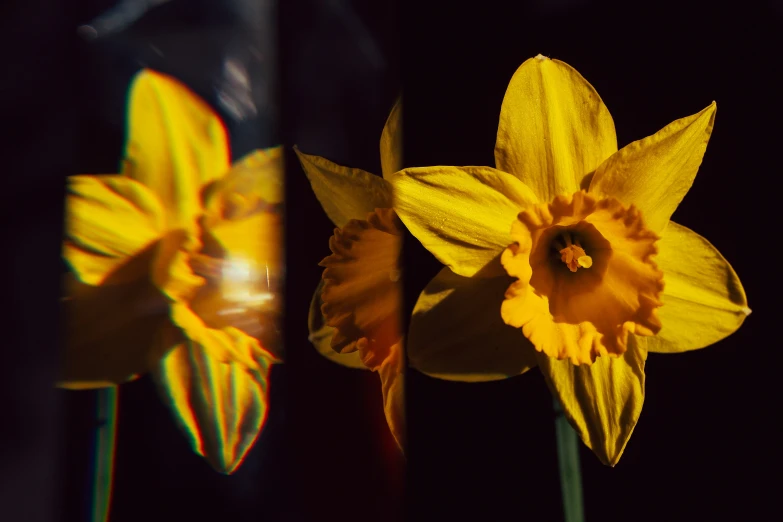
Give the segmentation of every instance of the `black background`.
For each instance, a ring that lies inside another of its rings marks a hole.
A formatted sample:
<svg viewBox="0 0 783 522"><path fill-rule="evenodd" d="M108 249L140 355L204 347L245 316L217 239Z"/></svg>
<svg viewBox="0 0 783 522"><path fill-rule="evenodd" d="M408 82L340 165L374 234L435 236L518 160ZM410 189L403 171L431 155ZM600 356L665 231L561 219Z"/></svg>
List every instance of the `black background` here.
<svg viewBox="0 0 783 522"><path fill-rule="evenodd" d="M620 147L717 101L716 127L695 184L672 218L707 237L733 265L743 282L753 313L738 332L714 346L693 353L649 356L644 411L618 466L607 469L583 446L581 456L586 520L777 520L776 473L780 469L776 318L777 226L780 123L779 43L783 8L779 2L635 4L582 1L482 2L461 6L444 2L288 1L279 7L279 69L266 59L252 69L263 72L256 85L272 85L279 70L280 113L270 104L251 121L228 123L235 159L251 149L283 142L343 164L380 174L377 138L396 95L405 90L405 165L492 165L498 114L508 80L522 61L539 53L568 62L593 84L612 113ZM318 356L308 344L305 318L331 228L290 150L287 154L287 362L272 371L269 423L242 468L230 478L218 475L190 451L146 378L122 387L112 520L441 520L562 520L551 398L538 371L497 383L451 384L408 371L408 424L410 445L405 469L385 428L377 376L342 368ZM68 173L113 171L122 149L122 117L127 83L142 63L176 75L216 107L213 85L223 58L248 46L239 34L258 29L236 4L172 0L114 39L87 44L74 30L112 4L98 0L70 10L49 1L4 6L6 79L3 86L8 179L3 207L6 347L0 368L3 398L0 505L3 520L86 520L94 393L50 390L56 363L63 181ZM406 243L407 305L439 267L419 246ZM164 60L150 50L149 43L164 51ZM269 39L255 44L271 49Z"/></svg>

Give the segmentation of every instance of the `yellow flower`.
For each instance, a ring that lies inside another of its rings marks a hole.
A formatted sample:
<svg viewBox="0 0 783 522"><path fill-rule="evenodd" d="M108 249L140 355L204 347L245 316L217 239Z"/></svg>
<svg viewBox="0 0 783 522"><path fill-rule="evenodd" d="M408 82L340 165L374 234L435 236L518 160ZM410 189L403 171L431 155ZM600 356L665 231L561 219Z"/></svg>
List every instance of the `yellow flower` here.
<svg viewBox="0 0 783 522"><path fill-rule="evenodd" d="M522 64L511 80L502 104L495 151L496 169L485 167L435 167L407 169L392 176L397 213L413 235L447 267L425 289L416 306L407 338L409 365L432 375L451 357L457 357L468 373L441 376L461 380L490 380L520 374L537 364L582 440L608 465L616 465L641 412L644 392L644 365L648 351L672 353L698 349L719 341L736 330L750 312L740 280L728 263L708 241L669 219L693 182L712 131L716 107L714 103L697 114L673 122L655 134L618 150L612 117L593 87L567 64L538 55Z"/></svg>
<svg viewBox="0 0 783 522"><path fill-rule="evenodd" d="M321 354L336 362L352 368L365 368L377 372L381 380L384 408L389 427L400 448L404 447L404 361L400 312L402 301L398 261L402 238L402 226L391 207L391 191L387 178L401 167L401 104L397 101L391 112L382 133L380 144L383 178L360 170L339 166L323 158L296 151L316 195L328 216L337 227L328 244L332 253L320 262L325 269L312 301L309 319L310 339Z"/></svg>
<svg viewBox="0 0 783 522"><path fill-rule="evenodd" d="M187 435L194 450L205 457L220 472L234 471L257 437L267 415L267 379L271 364L281 360L272 352L280 349L274 326L276 277L281 273L281 218L275 207L282 199L281 148L254 151L232 166L227 134L218 116L200 98L174 79L145 69L136 76L130 89L126 148L119 175L77 175L68 180L66 227L63 254L74 274L66 290L66 346L60 386L77 389L113 386L151 371L163 398Z"/></svg>

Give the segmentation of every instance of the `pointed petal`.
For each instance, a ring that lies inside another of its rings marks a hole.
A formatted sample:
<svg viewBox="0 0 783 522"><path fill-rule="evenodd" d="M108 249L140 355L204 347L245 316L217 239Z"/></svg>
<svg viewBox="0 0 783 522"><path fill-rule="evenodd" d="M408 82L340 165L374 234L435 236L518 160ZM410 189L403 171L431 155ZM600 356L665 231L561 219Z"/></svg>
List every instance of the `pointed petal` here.
<svg viewBox="0 0 783 522"><path fill-rule="evenodd" d="M395 193L395 210L411 233L437 258L457 274L469 277L477 273L492 262L511 242L510 230L516 216L528 206L537 202L535 195L527 186L511 175L488 167L457 167L440 166L406 169L391 177ZM496 262L494 267L488 267L481 275L488 276L503 274L502 270Z"/></svg>
<svg viewBox="0 0 783 522"><path fill-rule="evenodd" d="M323 285L323 280L321 280L315 292L311 301L308 318L309 340L320 354L329 359L337 363L350 368L367 370L366 366L362 362L359 351L355 351L347 353L339 353L332 348L332 338L335 332L335 328L328 326L321 310L322 305L321 296Z"/></svg>
<svg viewBox="0 0 783 522"><path fill-rule="evenodd" d="M220 362L227 363L232 362L251 370L258 370L258 358L263 354L269 353L261 347L257 339L246 334L237 328L231 326L219 328L211 327L189 307L182 303L176 302L171 305L171 315L172 321L192 343L197 344L209 352L209 356Z"/></svg>
<svg viewBox="0 0 783 522"><path fill-rule="evenodd" d="M725 258L705 239L686 227L670 221L658 245L659 251L656 262L664 272L665 285L663 295L663 305L657 312L663 328L657 335L647 339L648 351L653 352L674 353L703 348L721 340L738 329L750 312L744 290L738 276Z"/></svg>
<svg viewBox="0 0 783 522"><path fill-rule="evenodd" d="M236 470L255 441L266 419L268 394L268 374L271 364L271 357L266 354L256 354L257 370L250 371L237 364L221 362L212 357L211 351L196 343L185 343L170 352L161 362L153 374L163 400L168 405L188 439L193 450L206 458L217 471L228 474Z"/></svg>
<svg viewBox="0 0 783 522"><path fill-rule="evenodd" d="M468 278L457 275L447 268L443 268L421 293L414 309L406 344L409 365L425 374L442 379L469 382L498 380L521 374L537 364L535 350L520 330L504 324L500 315L500 307L506 289L513 280L509 277L483 278Z"/></svg>
<svg viewBox="0 0 783 522"><path fill-rule="evenodd" d="M593 172L602 162L617 150L616 135L612 117L594 88L574 69L566 63L539 55L526 61L517 69L508 86L502 105L495 149L496 168L515 175L533 190L541 201L551 201L557 195L570 194L579 190L586 176Z"/></svg>
<svg viewBox="0 0 783 522"><path fill-rule="evenodd" d="M617 464L638 420L643 405L645 380L644 367L647 355L644 337L630 335L627 350L621 357L606 356L598 357L593 364L575 366L567 360L558 360L539 353L539 365L551 392L560 402L569 421L582 440L605 465L613 466Z"/></svg>
<svg viewBox="0 0 783 522"><path fill-rule="evenodd" d="M402 146L403 140L402 109L402 99L398 98L389 115L382 132L380 143L382 174L385 179L389 179L390 176L403 168Z"/></svg>
<svg viewBox="0 0 783 522"><path fill-rule="evenodd" d="M391 432L400 448L404 450L406 437L405 396L405 361L402 344L398 343L390 347L390 354L376 370L380 376L385 416Z"/></svg>
<svg viewBox="0 0 783 522"><path fill-rule="evenodd" d="M392 204L391 188L388 182L382 178L361 170L343 167L335 164L321 157L304 154L295 147L296 152L316 196L330 220L338 227L343 227L350 219L363 219L377 208L391 208Z"/></svg>
<svg viewBox="0 0 783 522"><path fill-rule="evenodd" d="M191 234L201 207L201 190L209 182L227 173L230 166L230 152L227 133L220 119L204 101L182 84L173 78L144 68L136 77L130 89L125 157L122 163L122 172L147 186L157 195L166 211L170 228L183 228L195 241L196 234Z"/></svg>
<svg viewBox="0 0 783 522"><path fill-rule="evenodd" d="M641 210L647 227L656 232L662 233L671 216L691 186L701 163L714 125L716 106L715 101L699 113L674 121L653 135L628 145L610 157L597 168L588 192L601 196L613 196L627 205L633 204Z"/></svg>
<svg viewBox="0 0 783 522"><path fill-rule="evenodd" d="M72 269L83 282L93 285L101 284L109 274L164 234L165 220L161 206L154 193L142 184L121 176L93 176L81 175L69 177L67 182L65 238L63 249L63 256ZM140 267L142 272L133 276L140 277L149 267Z"/></svg>

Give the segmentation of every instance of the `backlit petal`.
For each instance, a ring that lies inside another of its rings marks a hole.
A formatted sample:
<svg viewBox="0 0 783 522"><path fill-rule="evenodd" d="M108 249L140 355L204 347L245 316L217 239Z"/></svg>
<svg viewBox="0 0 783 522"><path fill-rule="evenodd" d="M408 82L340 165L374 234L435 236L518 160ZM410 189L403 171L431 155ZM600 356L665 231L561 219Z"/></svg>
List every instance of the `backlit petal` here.
<svg viewBox="0 0 783 522"><path fill-rule="evenodd" d="M268 394L268 374L272 360L271 356L262 352L246 353L257 361L257 369L251 371L238 364L220 362L212 356L212 351L196 343L185 343L170 352L161 362L153 374L164 402L168 405L189 440L193 450L206 458L217 471L228 474L236 470L255 441L266 419Z"/></svg>
<svg viewBox="0 0 783 522"><path fill-rule="evenodd" d="M599 166L590 184L589 192L599 196L613 196L628 205L633 204L641 210L647 227L656 232L661 233L675 210L691 186L701 163L714 125L716 106L715 102L697 114L674 121L653 135L625 146Z"/></svg>
<svg viewBox="0 0 783 522"><path fill-rule="evenodd" d="M157 195L167 213L169 227L187 230L191 241L197 241L197 235L193 233L196 217L201 213L201 191L206 184L226 174L230 167L230 152L227 133L220 119L203 100L181 83L173 78L144 68L135 78L130 88L127 127L128 133L124 158L122 162L122 173L146 185Z"/></svg>
<svg viewBox="0 0 783 522"><path fill-rule="evenodd" d="M550 390L560 402L569 421L584 442L605 465L614 466L619 460L638 420L644 400L645 375L644 370L647 352L644 344L647 338L630 336L627 351L621 356L600 357L594 364L576 366L565 360L558 360L539 353L539 365Z"/></svg>
<svg viewBox="0 0 783 522"><path fill-rule="evenodd" d="M93 176L82 175L68 177L66 203L65 232L63 256L79 279L88 284L95 285L102 283L110 273L164 235L166 229L163 211L155 194L142 184L121 176ZM149 267L142 267L138 273L131 273L126 269L124 274L134 279L145 277L149 272Z"/></svg>
<svg viewBox="0 0 783 522"><path fill-rule="evenodd" d="M586 176L591 173L607 158L617 150L616 135L612 117L594 88L574 69L565 63L539 55L526 61L517 69L509 83L502 105L495 149L496 168L515 175L533 190L541 201L550 201L557 195L570 194L579 190Z"/></svg>
<svg viewBox="0 0 783 522"><path fill-rule="evenodd" d="M405 169L392 177L395 194L395 209L411 233L444 264L460 275L471 277L491 263L511 242L510 227L518 213L537 201L532 191L512 175L487 167L455 167L439 166L433 167ZM499 275L503 272L496 266L497 270L486 270L481 274L486 277Z"/></svg>
<svg viewBox="0 0 783 522"><path fill-rule="evenodd" d="M305 154L295 148L297 154L317 198L327 215L337 227L343 227L351 219L363 219L377 208L391 208L392 204L391 188L388 182L382 178L361 170L348 168L337 165L321 157Z"/></svg>
<svg viewBox="0 0 783 522"><path fill-rule="evenodd" d="M350 368L359 369L367 369L361 359L359 351L355 351L346 353L339 353L332 348L332 338L335 332L334 328L327 325L321 310L322 305L321 294L323 286L323 281L321 281L318 286L311 301L308 317L309 340L320 354L329 359L337 363Z"/></svg>
<svg viewBox="0 0 783 522"><path fill-rule="evenodd" d="M506 276L491 278L468 278L454 274L449 268L443 268L439 274L429 283L420 295L413 312L406 341L408 361L410 366L430 376L453 381L476 382L498 380L524 373L537 364L534 348L520 330L504 324L499 312L504 293L513 279Z"/></svg>
<svg viewBox="0 0 783 522"><path fill-rule="evenodd" d="M401 98L398 98L390 113L383 129L380 141L380 146L382 174L385 179L389 179L390 176L403 168L402 148L403 138L402 111L402 103Z"/></svg>
<svg viewBox="0 0 783 522"><path fill-rule="evenodd" d="M666 285L662 297L663 304L658 314L663 327L656 336L647 339L648 351L673 353L703 348L721 340L738 329L750 312L744 290L737 275L728 262L707 240L685 227L670 221L658 245L659 251L656 262L663 271Z"/></svg>

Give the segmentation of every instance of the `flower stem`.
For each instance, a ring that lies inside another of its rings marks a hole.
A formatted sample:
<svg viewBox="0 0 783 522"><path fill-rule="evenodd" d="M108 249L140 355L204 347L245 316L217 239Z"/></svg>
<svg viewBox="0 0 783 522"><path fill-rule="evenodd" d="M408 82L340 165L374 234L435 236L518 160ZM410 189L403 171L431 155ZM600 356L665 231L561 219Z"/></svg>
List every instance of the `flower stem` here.
<svg viewBox="0 0 783 522"><path fill-rule="evenodd" d="M117 398L118 390L116 385L98 390L97 395L97 425L95 437L95 450L93 484L93 505L91 522L108 522L109 514L112 490L113 469L116 434L117 410Z"/></svg>
<svg viewBox="0 0 783 522"><path fill-rule="evenodd" d="M555 422L560 479L565 522L584 522L584 517L578 443L577 436L564 414L562 407L555 397L553 404L556 415Z"/></svg>

